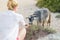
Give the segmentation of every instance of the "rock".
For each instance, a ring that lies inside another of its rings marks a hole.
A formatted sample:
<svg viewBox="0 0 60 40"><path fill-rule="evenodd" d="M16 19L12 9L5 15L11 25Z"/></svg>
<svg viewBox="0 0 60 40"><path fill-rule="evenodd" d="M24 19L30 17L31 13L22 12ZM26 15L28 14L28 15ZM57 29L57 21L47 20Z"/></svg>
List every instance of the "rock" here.
<svg viewBox="0 0 60 40"><path fill-rule="evenodd" d="M38 39L39 40L60 40L60 33L56 33L54 34L49 34L48 36Z"/></svg>
<svg viewBox="0 0 60 40"><path fill-rule="evenodd" d="M58 33L56 34L51 34L48 36L48 40L60 40L60 34Z"/></svg>

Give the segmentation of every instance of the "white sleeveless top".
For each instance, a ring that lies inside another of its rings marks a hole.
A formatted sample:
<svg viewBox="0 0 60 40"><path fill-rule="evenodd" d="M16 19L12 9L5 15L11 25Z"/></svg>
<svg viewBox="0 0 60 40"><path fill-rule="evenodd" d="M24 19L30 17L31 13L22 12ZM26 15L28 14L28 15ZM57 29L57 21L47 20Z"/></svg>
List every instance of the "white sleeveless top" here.
<svg viewBox="0 0 60 40"><path fill-rule="evenodd" d="M20 27L23 25L25 25L25 22L23 16L20 14L18 14L13 11L10 10L4 13L0 13L0 40L16 40L18 34L19 22L22 22L20 23Z"/></svg>

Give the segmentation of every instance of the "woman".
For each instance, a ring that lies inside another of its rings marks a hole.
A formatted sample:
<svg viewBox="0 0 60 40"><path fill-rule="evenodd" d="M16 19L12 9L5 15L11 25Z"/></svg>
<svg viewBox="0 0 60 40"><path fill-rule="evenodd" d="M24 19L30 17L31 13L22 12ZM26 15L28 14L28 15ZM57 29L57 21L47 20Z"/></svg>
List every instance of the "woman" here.
<svg viewBox="0 0 60 40"><path fill-rule="evenodd" d="M25 34L26 36L26 31L25 27L24 27L26 23L25 22L23 16L20 14L18 14L16 13L18 4L17 3L16 1L12 0L8 0L7 7L8 7L8 11L4 13L1 13L0 16L0 40L24 40Z"/></svg>

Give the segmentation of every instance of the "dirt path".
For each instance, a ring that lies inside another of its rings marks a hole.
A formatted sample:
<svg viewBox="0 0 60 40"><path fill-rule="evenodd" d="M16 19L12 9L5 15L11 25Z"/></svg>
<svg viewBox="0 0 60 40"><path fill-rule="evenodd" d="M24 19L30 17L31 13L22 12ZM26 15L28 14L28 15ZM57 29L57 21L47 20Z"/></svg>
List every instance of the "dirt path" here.
<svg viewBox="0 0 60 40"><path fill-rule="evenodd" d="M26 17L32 14L34 14L32 13L36 10L35 1L36 0L19 0L21 1L18 0L20 4L19 5L19 13L22 13L24 17Z"/></svg>

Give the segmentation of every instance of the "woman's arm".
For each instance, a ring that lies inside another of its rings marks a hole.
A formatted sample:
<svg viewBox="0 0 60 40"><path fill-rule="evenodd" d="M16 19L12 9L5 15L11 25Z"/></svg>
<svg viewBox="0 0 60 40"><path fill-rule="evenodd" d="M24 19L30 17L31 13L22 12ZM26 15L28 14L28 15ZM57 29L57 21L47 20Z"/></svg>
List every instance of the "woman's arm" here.
<svg viewBox="0 0 60 40"><path fill-rule="evenodd" d="M24 40L24 39L26 35L26 29L24 28L19 28L18 37L19 40Z"/></svg>

